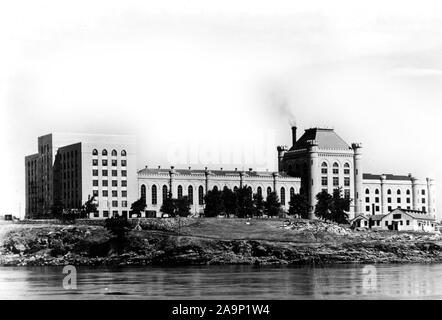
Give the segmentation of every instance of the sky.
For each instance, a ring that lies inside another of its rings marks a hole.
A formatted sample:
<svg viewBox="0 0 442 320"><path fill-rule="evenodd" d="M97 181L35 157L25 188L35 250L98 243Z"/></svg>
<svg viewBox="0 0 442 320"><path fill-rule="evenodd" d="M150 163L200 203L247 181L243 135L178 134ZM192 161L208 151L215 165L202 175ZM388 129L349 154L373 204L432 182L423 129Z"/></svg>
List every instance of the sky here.
<svg viewBox="0 0 442 320"><path fill-rule="evenodd" d="M442 7L435 1L307 1L221 1L217 2L197 1L79 1L68 3L57 1L19 1L0 3L0 147L3 152L0 161L0 213L24 214L24 156L37 152L37 137L52 132L123 134L136 135L138 144L137 159L139 169L147 166L209 168L276 170L276 145L291 145L290 124L296 124L300 135L306 127L332 127L348 143L359 142L363 143L364 171L372 173L413 174L420 178L430 177L442 182L440 138L442 134ZM442 198L442 188L436 198Z"/></svg>

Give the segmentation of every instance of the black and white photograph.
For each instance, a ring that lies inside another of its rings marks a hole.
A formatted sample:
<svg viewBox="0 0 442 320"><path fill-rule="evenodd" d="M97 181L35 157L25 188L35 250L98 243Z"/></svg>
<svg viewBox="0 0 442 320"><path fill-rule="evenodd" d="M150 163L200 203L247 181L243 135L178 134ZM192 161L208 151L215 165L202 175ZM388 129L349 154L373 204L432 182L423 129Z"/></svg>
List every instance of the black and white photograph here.
<svg viewBox="0 0 442 320"><path fill-rule="evenodd" d="M0 300L140 300L151 303L166 300L173 304L164 305L164 319L198 318L277 317L269 301L318 300L442 300L442 216L438 207L442 177L442 5L437 1L248 1L103 1L17 1L0 2ZM206 302L218 302L207 308Z"/></svg>

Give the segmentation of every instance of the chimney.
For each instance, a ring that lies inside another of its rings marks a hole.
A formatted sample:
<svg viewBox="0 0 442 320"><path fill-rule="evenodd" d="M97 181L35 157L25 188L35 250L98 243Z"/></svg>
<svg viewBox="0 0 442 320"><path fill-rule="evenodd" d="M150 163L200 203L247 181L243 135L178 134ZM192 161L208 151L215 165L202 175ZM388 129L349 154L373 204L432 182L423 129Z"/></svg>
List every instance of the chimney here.
<svg viewBox="0 0 442 320"><path fill-rule="evenodd" d="M292 145L296 145L295 144L297 140L297 128L296 126L292 126L291 131L292 129Z"/></svg>

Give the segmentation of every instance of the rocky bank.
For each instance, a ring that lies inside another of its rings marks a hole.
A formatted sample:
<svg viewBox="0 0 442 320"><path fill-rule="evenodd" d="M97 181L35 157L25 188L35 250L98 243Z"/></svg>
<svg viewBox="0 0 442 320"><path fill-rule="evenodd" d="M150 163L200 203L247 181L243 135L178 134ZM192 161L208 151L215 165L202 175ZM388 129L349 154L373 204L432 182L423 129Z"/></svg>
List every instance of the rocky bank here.
<svg viewBox="0 0 442 320"><path fill-rule="evenodd" d="M263 235L262 239L222 237L214 235L203 236L197 233L201 220L185 219L178 222L173 219L148 219L132 223L133 229L128 232L125 238L117 238L101 225L49 225L29 224L16 225L5 233L0 240L0 265L10 266L41 265L186 265L225 264L253 264L257 265L280 264L380 263L442 262L441 247L442 235L436 234L393 232L377 232L366 230L352 230L348 227L317 221L304 221L306 220L272 222L269 227L277 236L279 232L285 237L278 237ZM224 222L212 220L216 223ZM244 224L250 223L244 220Z"/></svg>

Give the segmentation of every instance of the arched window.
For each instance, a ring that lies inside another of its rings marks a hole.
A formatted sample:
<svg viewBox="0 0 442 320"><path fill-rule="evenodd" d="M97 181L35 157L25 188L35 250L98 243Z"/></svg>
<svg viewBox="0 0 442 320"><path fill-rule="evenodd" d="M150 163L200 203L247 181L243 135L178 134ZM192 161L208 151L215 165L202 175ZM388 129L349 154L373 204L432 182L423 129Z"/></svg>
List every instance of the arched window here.
<svg viewBox="0 0 442 320"><path fill-rule="evenodd" d="M290 189L290 200L292 200L294 198L295 192L294 188L292 186Z"/></svg>
<svg viewBox="0 0 442 320"><path fill-rule="evenodd" d="M388 189L387 191L387 195L388 193L389 195L392 193L391 189Z"/></svg>
<svg viewBox="0 0 442 320"><path fill-rule="evenodd" d="M188 186L188 199L190 204L193 205L193 188L192 186Z"/></svg>
<svg viewBox="0 0 442 320"><path fill-rule="evenodd" d="M401 190L399 188L397 191L397 195L401 195Z"/></svg>
<svg viewBox="0 0 442 320"><path fill-rule="evenodd" d="M249 190L252 195L253 193L253 191L251 186L248 186L248 190Z"/></svg>
<svg viewBox="0 0 442 320"><path fill-rule="evenodd" d="M350 167L349 163L345 163L344 166L344 173L345 175L349 175L350 173Z"/></svg>
<svg viewBox="0 0 442 320"><path fill-rule="evenodd" d="M102 151L102 155L105 156L107 156L108 153L106 149L103 149Z"/></svg>
<svg viewBox="0 0 442 320"><path fill-rule="evenodd" d="M267 196L269 196L269 195L272 191L271 187L268 187L267 190Z"/></svg>
<svg viewBox="0 0 442 320"><path fill-rule="evenodd" d="M235 193L238 189L238 187L236 186L234 186L233 190Z"/></svg>
<svg viewBox="0 0 442 320"><path fill-rule="evenodd" d="M146 202L146 187L143 183L143 185L141 185L141 189L140 192L141 198L144 202L145 204Z"/></svg>
<svg viewBox="0 0 442 320"><path fill-rule="evenodd" d="M121 151L121 156L126 156L126 151L124 150Z"/></svg>
<svg viewBox="0 0 442 320"><path fill-rule="evenodd" d="M199 205L203 205L204 203L204 190L203 186L199 186L198 191L198 201Z"/></svg>
<svg viewBox="0 0 442 320"><path fill-rule="evenodd" d="M328 172L328 166L326 162L323 162L321 166L321 173L323 174L327 174Z"/></svg>
<svg viewBox="0 0 442 320"><path fill-rule="evenodd" d="M117 156L117 152L114 148L111 153L112 156Z"/></svg>
<svg viewBox="0 0 442 320"><path fill-rule="evenodd" d="M280 195L281 205L285 205L285 188L283 187L281 187L280 191Z"/></svg>
<svg viewBox="0 0 442 320"><path fill-rule="evenodd" d="M368 188L365 190L365 194L370 194L370 192Z"/></svg>
<svg viewBox="0 0 442 320"><path fill-rule="evenodd" d="M218 191L218 187L216 186L214 186L212 190L214 191Z"/></svg>
<svg viewBox="0 0 442 320"><path fill-rule="evenodd" d="M177 189L177 195L178 199L181 199L183 196L183 188L180 184Z"/></svg>
<svg viewBox="0 0 442 320"><path fill-rule="evenodd" d="M257 187L257 195L258 193L261 197L262 195L262 189L259 185L259 187Z"/></svg>
<svg viewBox="0 0 442 320"><path fill-rule="evenodd" d="M339 174L339 164L335 162L333 165L333 174Z"/></svg>
<svg viewBox="0 0 442 320"><path fill-rule="evenodd" d="M168 195L168 190L167 185L163 185L162 190L162 198L163 204L166 199L167 199Z"/></svg>
<svg viewBox="0 0 442 320"><path fill-rule="evenodd" d="M380 191L378 190L380 189L376 189L375 192L376 195L378 195Z"/></svg>
<svg viewBox="0 0 442 320"><path fill-rule="evenodd" d="M410 195L411 193L409 189L407 189L406 192L407 195Z"/></svg>
<svg viewBox="0 0 442 320"><path fill-rule="evenodd" d="M93 155L98 155L98 150L97 149L93 149L92 154Z"/></svg>
<svg viewBox="0 0 442 320"><path fill-rule="evenodd" d="M152 205L156 205L157 203L157 186L155 185L153 185L151 190L152 194Z"/></svg>

